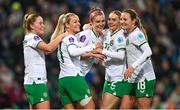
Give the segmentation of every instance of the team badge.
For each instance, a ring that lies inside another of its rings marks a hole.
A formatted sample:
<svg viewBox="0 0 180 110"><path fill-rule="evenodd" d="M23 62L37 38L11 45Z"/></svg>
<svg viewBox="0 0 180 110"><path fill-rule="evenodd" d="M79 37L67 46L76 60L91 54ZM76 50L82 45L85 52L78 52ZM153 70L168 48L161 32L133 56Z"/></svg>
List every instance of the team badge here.
<svg viewBox="0 0 180 110"><path fill-rule="evenodd" d="M110 41L110 46L114 45L113 44L113 40Z"/></svg>
<svg viewBox="0 0 180 110"><path fill-rule="evenodd" d="M142 34L138 34L137 38L140 40L142 40L144 38Z"/></svg>
<svg viewBox="0 0 180 110"><path fill-rule="evenodd" d="M36 41L40 40L40 37L38 36L34 36L34 40Z"/></svg>
<svg viewBox="0 0 180 110"><path fill-rule="evenodd" d="M86 40L86 36L84 35L83 34L80 38L80 42L84 42Z"/></svg>
<svg viewBox="0 0 180 110"><path fill-rule="evenodd" d="M74 38L72 37L70 37L69 40L69 42L74 42Z"/></svg>
<svg viewBox="0 0 180 110"><path fill-rule="evenodd" d="M118 37L118 43L122 43L123 42L123 38L122 37Z"/></svg>

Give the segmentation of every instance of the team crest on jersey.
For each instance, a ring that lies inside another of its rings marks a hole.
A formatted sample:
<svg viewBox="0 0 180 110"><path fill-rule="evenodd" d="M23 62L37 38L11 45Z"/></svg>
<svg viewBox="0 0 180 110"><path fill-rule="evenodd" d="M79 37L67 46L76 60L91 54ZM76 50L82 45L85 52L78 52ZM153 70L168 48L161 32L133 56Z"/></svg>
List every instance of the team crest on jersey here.
<svg viewBox="0 0 180 110"><path fill-rule="evenodd" d="M80 38L80 42L84 42L86 40L86 36L84 35L83 34Z"/></svg>
<svg viewBox="0 0 180 110"><path fill-rule="evenodd" d="M36 41L40 40L40 37L39 36L35 36L32 38Z"/></svg>
<svg viewBox="0 0 180 110"><path fill-rule="evenodd" d="M111 40L110 43L111 47L113 45L113 41L115 40Z"/></svg>
<svg viewBox="0 0 180 110"><path fill-rule="evenodd" d="M69 42L74 42L74 38L72 37L70 37L69 40Z"/></svg>
<svg viewBox="0 0 180 110"><path fill-rule="evenodd" d="M118 37L118 43L122 43L123 42L123 38L122 37Z"/></svg>

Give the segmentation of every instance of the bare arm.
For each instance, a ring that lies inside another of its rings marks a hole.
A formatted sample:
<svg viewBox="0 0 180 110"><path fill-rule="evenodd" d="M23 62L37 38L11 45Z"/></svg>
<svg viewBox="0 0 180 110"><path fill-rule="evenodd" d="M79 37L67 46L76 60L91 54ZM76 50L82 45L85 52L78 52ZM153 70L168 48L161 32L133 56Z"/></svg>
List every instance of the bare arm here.
<svg viewBox="0 0 180 110"><path fill-rule="evenodd" d="M59 44L62 40L64 37L68 35L68 33L64 33L59 35L57 36L59 37L57 37L49 43L48 44L44 42L40 42L38 45L38 48L42 50L47 54L51 53L57 48Z"/></svg>

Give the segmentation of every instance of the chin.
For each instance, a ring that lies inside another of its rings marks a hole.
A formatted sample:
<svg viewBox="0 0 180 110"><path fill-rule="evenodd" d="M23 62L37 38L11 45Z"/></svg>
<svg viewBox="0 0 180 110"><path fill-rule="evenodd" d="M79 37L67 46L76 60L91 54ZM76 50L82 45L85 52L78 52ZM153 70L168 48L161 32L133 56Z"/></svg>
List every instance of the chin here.
<svg viewBox="0 0 180 110"><path fill-rule="evenodd" d="M77 30L73 32L75 33L75 34L79 32L81 30Z"/></svg>
<svg viewBox="0 0 180 110"><path fill-rule="evenodd" d="M77 29L76 32L79 32L80 30L81 29Z"/></svg>
<svg viewBox="0 0 180 110"><path fill-rule="evenodd" d="M41 36L45 33L43 32L38 34L40 35Z"/></svg>

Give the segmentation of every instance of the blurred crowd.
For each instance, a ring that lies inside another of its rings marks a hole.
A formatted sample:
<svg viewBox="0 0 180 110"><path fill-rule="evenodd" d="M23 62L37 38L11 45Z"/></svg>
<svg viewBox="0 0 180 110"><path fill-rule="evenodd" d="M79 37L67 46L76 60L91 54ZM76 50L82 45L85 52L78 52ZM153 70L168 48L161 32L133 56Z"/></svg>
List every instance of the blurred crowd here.
<svg viewBox="0 0 180 110"><path fill-rule="evenodd" d="M152 58L153 64L157 79L155 90L155 95L152 100L152 109L179 108L180 110L180 37L180 14L180 0L0 0L0 109L5 108L25 109L28 108L28 104L26 96L24 93L23 84L24 71L23 50L23 45L22 43L24 35L24 31L22 28L22 23L24 14L30 12L38 12L44 18L45 22L45 31L44 40L48 42L53 31L56 25L58 18L60 14L68 12L72 12L76 13L79 17L82 25L88 22L87 15L90 8L95 7L101 7L104 11L107 16L110 11L117 9L121 11L126 8L130 8L135 9L138 13L147 32L148 36L148 41L152 49L153 53ZM51 101L51 108L62 108L58 92L57 83L59 71L59 66L58 61L56 56L56 52L54 52L46 57L46 62L48 73L48 84ZM87 74L86 79L92 91L97 108L101 102L101 94L104 81L104 68L100 65L94 65L91 71Z"/></svg>

